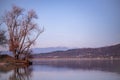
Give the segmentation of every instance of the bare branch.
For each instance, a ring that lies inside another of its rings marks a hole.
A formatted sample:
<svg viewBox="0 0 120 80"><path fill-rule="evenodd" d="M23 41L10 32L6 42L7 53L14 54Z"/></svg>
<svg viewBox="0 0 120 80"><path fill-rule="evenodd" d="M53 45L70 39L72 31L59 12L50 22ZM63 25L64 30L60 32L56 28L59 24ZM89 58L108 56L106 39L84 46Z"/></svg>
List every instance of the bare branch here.
<svg viewBox="0 0 120 80"><path fill-rule="evenodd" d="M37 19L38 18L34 10L27 11L29 12L25 15L24 13L24 9L23 9L19 7L14 5L10 11L7 11L3 17L4 22L2 23L5 23L8 29L9 42L8 46L9 44L9 48L11 52L12 51L14 56L16 57L17 55L19 59L21 53L22 55L26 56L29 54L25 52L29 52L31 45L33 45L35 41L44 30L45 29L39 29L37 24L33 21L33 19ZM36 35L33 35L33 33L36 33Z"/></svg>

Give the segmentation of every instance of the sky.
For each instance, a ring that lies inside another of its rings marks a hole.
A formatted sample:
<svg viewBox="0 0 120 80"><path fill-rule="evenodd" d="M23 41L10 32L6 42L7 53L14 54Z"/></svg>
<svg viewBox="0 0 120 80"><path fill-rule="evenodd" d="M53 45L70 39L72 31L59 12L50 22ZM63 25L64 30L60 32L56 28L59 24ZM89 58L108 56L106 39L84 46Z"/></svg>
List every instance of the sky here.
<svg viewBox="0 0 120 80"><path fill-rule="evenodd" d="M41 34L37 40L35 45L32 47L38 47L42 48L49 47L64 47L73 48L92 47L99 47L112 45L120 43L120 0L0 0L0 16L3 15L5 10L10 10L12 6L12 5L16 5L27 10L34 9L39 17L37 21L36 21L40 27L44 27L45 29L45 31Z"/></svg>

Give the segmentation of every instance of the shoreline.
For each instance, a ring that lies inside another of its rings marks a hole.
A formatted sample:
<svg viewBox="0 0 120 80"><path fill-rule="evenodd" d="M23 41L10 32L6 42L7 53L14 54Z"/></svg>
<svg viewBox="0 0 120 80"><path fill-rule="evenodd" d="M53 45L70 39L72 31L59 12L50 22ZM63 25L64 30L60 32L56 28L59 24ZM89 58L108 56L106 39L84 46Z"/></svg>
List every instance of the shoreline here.
<svg viewBox="0 0 120 80"><path fill-rule="evenodd" d="M93 61L91 60L96 61L94 60L98 61L97 60L99 61L108 60L110 61L115 60L120 60L120 58L30 58L30 60L31 62L36 61ZM2 61L4 62L2 62L1 60L0 65L1 66L3 66L7 64L11 64L12 62L11 63L7 62ZM18 62L17 64L19 64ZM21 63L20 62L20 64L21 64ZM12 65L13 65L13 64L12 63Z"/></svg>
<svg viewBox="0 0 120 80"><path fill-rule="evenodd" d="M48 61L53 60L55 61L56 59L56 61L61 60L65 61L63 60L120 60L120 58L31 58L33 59L29 59L33 61L36 60L43 60L47 61L50 60Z"/></svg>

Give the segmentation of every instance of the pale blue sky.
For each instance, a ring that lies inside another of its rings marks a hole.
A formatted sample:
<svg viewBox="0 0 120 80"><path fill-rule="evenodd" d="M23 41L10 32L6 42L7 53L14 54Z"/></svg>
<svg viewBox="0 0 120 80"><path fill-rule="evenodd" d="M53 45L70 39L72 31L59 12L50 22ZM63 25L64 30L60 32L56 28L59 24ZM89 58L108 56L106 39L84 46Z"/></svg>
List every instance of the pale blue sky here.
<svg viewBox="0 0 120 80"><path fill-rule="evenodd" d="M44 25L45 30L43 34L42 33L34 46L35 47L62 47L62 46L71 48L92 47L98 47L120 43L120 0L0 0L0 15L2 15L3 14L5 10L9 10L13 4L14 4L26 9L26 10L33 9L35 10L38 15L39 19L38 18L37 22L42 28Z"/></svg>

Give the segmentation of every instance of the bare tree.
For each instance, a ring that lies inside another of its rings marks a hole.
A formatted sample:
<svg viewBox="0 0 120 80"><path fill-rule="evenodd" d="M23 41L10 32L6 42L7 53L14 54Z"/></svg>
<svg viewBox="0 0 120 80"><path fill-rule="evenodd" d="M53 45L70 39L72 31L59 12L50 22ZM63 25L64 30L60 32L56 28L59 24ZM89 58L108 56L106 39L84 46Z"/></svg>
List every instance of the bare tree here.
<svg viewBox="0 0 120 80"><path fill-rule="evenodd" d="M5 13L3 17L2 16L3 24L4 22L7 27L8 31L8 40L9 50L13 52L14 57L16 60L23 59L28 59L28 57L30 54L30 49L31 45L33 45L35 41L44 30L45 29L40 29L36 23L35 24L35 19L37 19L38 18L34 10L31 10L26 13L24 9L17 6L13 6L11 10L6 12Z"/></svg>
<svg viewBox="0 0 120 80"><path fill-rule="evenodd" d="M6 41L5 31L0 29L0 46L4 46L2 45L6 44L7 40Z"/></svg>
<svg viewBox="0 0 120 80"><path fill-rule="evenodd" d="M5 45L7 42L6 36L5 35L5 31L1 29L0 30L0 47L5 47ZM0 51L0 55L1 53L3 51Z"/></svg>

